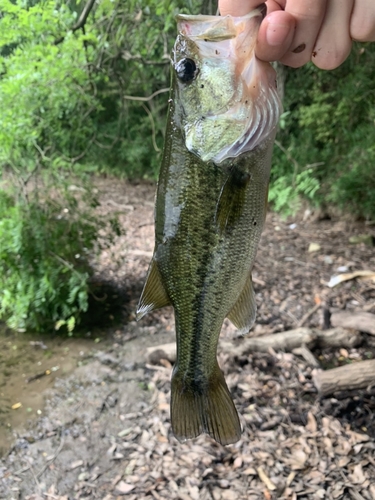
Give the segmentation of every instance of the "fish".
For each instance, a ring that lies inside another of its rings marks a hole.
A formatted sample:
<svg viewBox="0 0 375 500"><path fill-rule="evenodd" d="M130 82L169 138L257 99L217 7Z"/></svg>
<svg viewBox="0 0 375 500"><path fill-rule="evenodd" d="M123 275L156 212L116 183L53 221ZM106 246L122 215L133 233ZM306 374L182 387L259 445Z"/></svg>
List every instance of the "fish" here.
<svg viewBox="0 0 375 500"><path fill-rule="evenodd" d="M266 214L272 150L281 108L274 70L270 64L257 59L254 53L258 29L265 12L259 7L243 17L177 15L178 34L171 56L171 90L164 148L158 183L155 210L155 247L136 313L138 320L150 311L170 305L174 307L177 353L171 383L171 427L176 438L182 442L206 433L223 446L240 440L242 430L239 417L217 359L218 338L226 317L242 332L248 332L255 321L256 305L251 273Z"/></svg>

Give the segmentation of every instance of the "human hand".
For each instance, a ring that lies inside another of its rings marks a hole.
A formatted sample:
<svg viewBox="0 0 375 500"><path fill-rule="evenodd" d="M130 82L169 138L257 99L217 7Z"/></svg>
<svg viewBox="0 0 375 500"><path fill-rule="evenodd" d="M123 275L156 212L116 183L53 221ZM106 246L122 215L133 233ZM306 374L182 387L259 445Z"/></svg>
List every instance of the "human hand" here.
<svg viewBox="0 0 375 500"><path fill-rule="evenodd" d="M311 60L318 67L322 69L335 69L346 59L350 52L353 40L362 41L375 41L375 0L269 0L265 2L267 6L267 15L263 21L259 31L256 52L258 58L267 61L273 61L278 60L289 66L299 67ZM247 14L262 3L258 0L219 0L219 8L221 15L241 16Z"/></svg>

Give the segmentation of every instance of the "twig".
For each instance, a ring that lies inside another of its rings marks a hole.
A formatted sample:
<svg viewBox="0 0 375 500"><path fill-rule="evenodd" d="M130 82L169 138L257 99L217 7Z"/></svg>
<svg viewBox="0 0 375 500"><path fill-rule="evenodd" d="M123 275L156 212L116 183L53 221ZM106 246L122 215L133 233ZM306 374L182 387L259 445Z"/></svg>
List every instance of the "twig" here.
<svg viewBox="0 0 375 500"><path fill-rule="evenodd" d="M89 149L96 139L97 134L96 131L88 143L86 148L85 148L83 152L81 152L78 156L71 158L64 155L62 155L62 156L65 160L70 162L73 165L78 161L84 157L87 153Z"/></svg>
<svg viewBox="0 0 375 500"><path fill-rule="evenodd" d="M161 151L159 147L157 146L156 141L156 135L154 119L151 112L146 105L142 103L142 106L148 115L148 116L150 120L152 131L152 140L154 149L156 152L160 152Z"/></svg>
<svg viewBox="0 0 375 500"><path fill-rule="evenodd" d="M50 466L54 461L57 457L61 451L64 444L64 439L62 436L61 439L60 444L57 450L53 456L42 468L35 476L36 480L44 473L48 466Z"/></svg>
<svg viewBox="0 0 375 500"><path fill-rule="evenodd" d="M319 303L317 303L317 304L305 314L297 324L298 327L302 327L307 320L320 308L321 304Z"/></svg>
<svg viewBox="0 0 375 500"><path fill-rule="evenodd" d="M81 28L83 28L92 9L94 5L96 0L88 0L88 1L83 9L81 14L77 22L71 29L73 33ZM64 35L54 41L54 45L57 45L64 41L66 35Z"/></svg>
<svg viewBox="0 0 375 500"><path fill-rule="evenodd" d="M285 155L290 162L294 165L293 184L294 186L295 178L295 177L297 173L300 169L300 165L299 164L291 155L283 145L277 140L275 140L275 144Z"/></svg>
<svg viewBox="0 0 375 500"><path fill-rule="evenodd" d="M122 58L126 61L133 60L141 62L141 63L146 65L161 66L165 65L170 64L170 59L168 56L163 58L162 60L147 60L142 57L142 56L129 54L129 52L125 51L122 54Z"/></svg>
<svg viewBox="0 0 375 500"><path fill-rule="evenodd" d="M51 370L46 370L42 372L35 375L31 376L26 379L26 383L30 383L31 382L39 379L50 374L51 372Z"/></svg>
<svg viewBox="0 0 375 500"><path fill-rule="evenodd" d="M375 308L375 302L371 302L373 303L367 304L364 306L363 305L363 309L366 313L367 312L371 311L371 309ZM372 286L371 288L373 288Z"/></svg>
<svg viewBox="0 0 375 500"><path fill-rule="evenodd" d="M159 89L159 90L154 92L154 93L147 97L134 96L126 95L123 96L124 99L131 100L146 102L151 100L156 96L160 94L165 93L170 91L170 90L169 86L168 88Z"/></svg>
<svg viewBox="0 0 375 500"><path fill-rule="evenodd" d="M28 463L29 469L32 475L37 487L38 491L39 494L40 492L40 485L38 479L38 475L34 473L34 471L31 462L27 459L29 458L25 457L24 460Z"/></svg>
<svg viewBox="0 0 375 500"><path fill-rule="evenodd" d="M103 301L107 300L108 296L105 292L103 297L100 297L96 296L94 292L90 289L89 288L89 292L97 302L105 302Z"/></svg>
<svg viewBox="0 0 375 500"><path fill-rule="evenodd" d="M349 487L349 492L352 498L356 500L365 500L365 498L351 486Z"/></svg>
<svg viewBox="0 0 375 500"><path fill-rule="evenodd" d="M319 362L315 357L308 347L304 344L301 347L293 349L292 352L293 354L298 355L303 357L307 363L316 368L320 368L321 367Z"/></svg>
<svg viewBox="0 0 375 500"><path fill-rule="evenodd" d="M80 273L74 268L73 264L67 261L52 251L48 252L57 260L68 268L74 273L78 275L77 276L81 277Z"/></svg>
<svg viewBox="0 0 375 500"><path fill-rule="evenodd" d="M262 280L256 277L252 276L252 282L261 286L266 286L266 283Z"/></svg>
<svg viewBox="0 0 375 500"><path fill-rule="evenodd" d="M265 485L268 489L272 491L276 489L276 487L269 477L266 474L262 467L258 467L257 470L258 475L261 480Z"/></svg>

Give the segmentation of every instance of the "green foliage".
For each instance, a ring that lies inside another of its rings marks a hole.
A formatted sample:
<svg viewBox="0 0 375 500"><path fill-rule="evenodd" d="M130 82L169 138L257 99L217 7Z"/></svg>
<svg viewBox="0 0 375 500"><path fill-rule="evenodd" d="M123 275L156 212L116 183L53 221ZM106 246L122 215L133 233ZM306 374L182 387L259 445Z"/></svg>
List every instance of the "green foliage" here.
<svg viewBox="0 0 375 500"><path fill-rule="evenodd" d="M375 218L375 167L375 153L374 149L375 137L375 95L372 84L375 80L375 44L356 44L348 60L334 71L322 71L311 64L297 70L288 69L286 75L284 109L278 140L275 150L270 193L274 206L288 214L293 213L299 205L300 196L307 198L315 204L325 205L334 204L360 217Z"/></svg>
<svg viewBox="0 0 375 500"><path fill-rule="evenodd" d="M88 278L92 272L89 264L99 231L106 224L95 216L90 206L95 204L88 191L79 201L65 186L64 191L55 189L43 200L39 200L31 192L25 199L17 200L7 192L0 189L0 319L5 319L10 327L23 330L27 329L38 330L66 325L69 332L73 330L82 312L86 311L88 306Z"/></svg>
<svg viewBox="0 0 375 500"><path fill-rule="evenodd" d="M364 148L363 145L353 148L348 155L349 168L344 171L333 184L328 198L335 203L345 211L361 217L365 217L373 220L375 215L375 152L374 141L375 139L368 137L368 149Z"/></svg>
<svg viewBox="0 0 375 500"><path fill-rule="evenodd" d="M61 325L72 331L82 312L87 308L88 278L91 272L89 263L96 248L97 237L104 224L93 212L95 201L88 189L80 199L67 189L65 178L68 173L106 171L129 177L156 177L160 163L169 88L169 55L176 32L174 16L179 12L209 13L211 2L199 0L104 0L96 2L84 25L76 27L85 5L81 2L63 2L59 0L0 0L0 168L7 172L0 196L0 314L12 327L40 329ZM334 72L323 72L310 64L297 70L287 69L285 108L275 149L270 198L275 208L289 214L298 209L302 196L314 204L336 204L362 217L375 218L374 130L375 116L375 45L361 45L355 47L348 61Z"/></svg>
<svg viewBox="0 0 375 500"><path fill-rule="evenodd" d="M274 180L270 186L269 195L269 201L277 212L281 212L286 216L294 214L300 207L301 198L307 198L313 204L315 196L320 187L318 180L313 175L313 169L309 168L297 174L296 174L294 178L289 176L282 176Z"/></svg>
<svg viewBox="0 0 375 500"><path fill-rule="evenodd" d="M163 139L169 87L169 54L176 33L175 16L178 12L200 12L200 1L165 0L161 2L157 0L104 0L95 4L82 29L71 31L85 5L51 0L40 0L36 2L1 0L0 35L0 101L2 105L2 119L0 123L0 162L20 169L34 169L36 149L48 158L49 166L59 167L79 164L85 170L111 171L127 177L155 177L159 167ZM150 100L137 100L162 91Z"/></svg>
<svg viewBox="0 0 375 500"><path fill-rule="evenodd" d="M102 107L102 112L97 115L98 136L91 149L88 158L97 165L99 170L109 170L128 177L146 177L157 178L164 139L164 134L170 78L169 73L170 53L176 34L175 17L177 13L199 13L201 1L197 0L184 1L180 0L133 0L128 2L102 3L96 11L97 21L87 29L94 33L98 41L92 60L93 66L100 69L100 75L105 75L106 81L98 85ZM137 98L147 98L161 91L151 99L142 101ZM110 25L106 20L110 11L112 20Z"/></svg>

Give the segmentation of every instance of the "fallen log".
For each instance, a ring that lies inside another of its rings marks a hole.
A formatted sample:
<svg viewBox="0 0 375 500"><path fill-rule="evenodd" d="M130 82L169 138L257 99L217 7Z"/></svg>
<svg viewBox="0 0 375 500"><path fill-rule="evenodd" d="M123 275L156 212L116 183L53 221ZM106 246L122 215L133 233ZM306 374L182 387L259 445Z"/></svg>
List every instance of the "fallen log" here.
<svg viewBox="0 0 375 500"><path fill-rule="evenodd" d="M246 355L252 352L267 352L271 349L276 351L281 350L290 352L305 345L310 349L317 346L321 348L330 347L352 347L360 342L360 336L358 332L341 328L336 328L329 330L321 331L317 329L307 328L301 328L255 338L246 338L238 343L224 341L219 343L219 349L228 352L234 356L241 356ZM160 364L160 359L165 359L172 363L176 361L176 347L175 343L166 344L147 348L146 356L149 364Z"/></svg>
<svg viewBox="0 0 375 500"><path fill-rule="evenodd" d="M358 311L359 312L345 310L333 311L330 318L332 326L337 327L352 328L375 336L375 315L368 312Z"/></svg>
<svg viewBox="0 0 375 500"><path fill-rule="evenodd" d="M316 331L313 329L301 327L296 329L284 332L277 333L254 338L244 338L236 347L230 342L222 342L220 345L222 349L229 352L233 355L239 356L248 354L252 352L268 352L270 348L276 351L280 350L291 351L294 349L303 345L311 345L315 343L317 338Z"/></svg>
<svg viewBox="0 0 375 500"><path fill-rule="evenodd" d="M316 329L317 335L318 346L321 348L334 347L341 347L350 348L355 346L361 343L361 336L358 330L353 330L340 327L336 327L331 329L322 331Z"/></svg>
<svg viewBox="0 0 375 500"><path fill-rule="evenodd" d="M324 371L322 370L317 370L313 376L313 382L318 391L321 396L325 396L330 395L338 391L363 389L375 385L375 360L371 359L354 363Z"/></svg>

